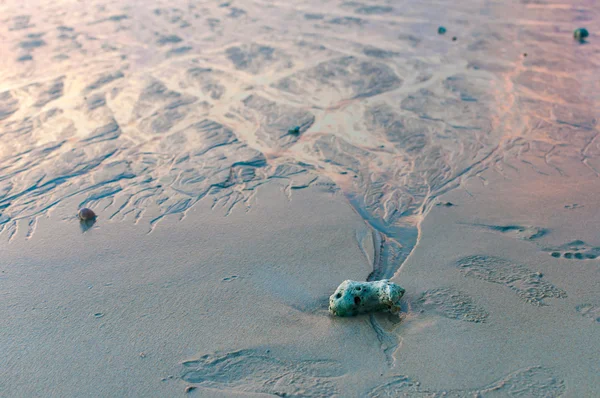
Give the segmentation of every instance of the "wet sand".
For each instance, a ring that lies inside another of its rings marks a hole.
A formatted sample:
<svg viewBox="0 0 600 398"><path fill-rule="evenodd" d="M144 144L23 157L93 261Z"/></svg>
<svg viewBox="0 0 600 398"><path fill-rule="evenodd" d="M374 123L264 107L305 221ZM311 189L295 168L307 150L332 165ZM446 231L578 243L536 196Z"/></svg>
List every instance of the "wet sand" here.
<svg viewBox="0 0 600 398"><path fill-rule="evenodd" d="M0 69L0 287L1 297L0 396L172 396L188 394L199 396L285 395L290 396L596 396L600 389L597 355L600 338L600 242L597 235L600 164L599 117L600 15L594 2L270 2L45 2L0 4L3 17ZM407 290L401 317L382 314L338 320L327 315L328 297L343 279L376 280L389 277ZM99 214L96 223L81 224L75 214L84 205ZM585 43L573 41L572 30L585 25L592 34Z"/></svg>

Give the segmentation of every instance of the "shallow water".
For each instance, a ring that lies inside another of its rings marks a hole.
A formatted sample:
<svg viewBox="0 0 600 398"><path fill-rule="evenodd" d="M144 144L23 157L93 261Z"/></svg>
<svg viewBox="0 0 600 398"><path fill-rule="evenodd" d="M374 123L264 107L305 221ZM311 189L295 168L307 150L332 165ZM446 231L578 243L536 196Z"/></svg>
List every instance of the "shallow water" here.
<svg viewBox="0 0 600 398"><path fill-rule="evenodd" d="M437 198L459 188L469 193L467 182L495 183L484 176L490 170L502 175L523 170L541 176L582 177L595 186L600 175L600 142L597 123L600 112L600 44L600 10L594 1L438 1L313 1L69 2L0 3L3 58L0 62L0 239L32 239L39 222L67 202L93 208L105 222L135 223L150 233L167 218L180 220L202 200L229 214L239 207L252 212L258 187L272 180L283 182L286 196L316 184L343 192L350 204L373 230L374 253L371 280L394 277L421 239L421 224L435 205L453 206ZM497 259L502 275L491 275L467 252L459 264L465 275L511 288L526 302L541 303L547 292L559 298L564 292L548 282L538 282L525 267ZM473 225L473 227L533 240L542 232L523 226ZM423 297L425 305L441 296L463 297L452 290L433 290ZM585 25L592 36L584 43L573 40L572 30ZM547 248L554 257L568 257L569 247ZM586 317L596 317L590 303L577 308ZM447 302L441 311L455 317L456 305ZM415 394L427 395L429 390L410 387ZM436 34L439 24L448 28L445 35ZM478 311L477 320L485 313L465 298ZM584 252L595 258L596 247ZM543 372L532 368L522 372Z"/></svg>

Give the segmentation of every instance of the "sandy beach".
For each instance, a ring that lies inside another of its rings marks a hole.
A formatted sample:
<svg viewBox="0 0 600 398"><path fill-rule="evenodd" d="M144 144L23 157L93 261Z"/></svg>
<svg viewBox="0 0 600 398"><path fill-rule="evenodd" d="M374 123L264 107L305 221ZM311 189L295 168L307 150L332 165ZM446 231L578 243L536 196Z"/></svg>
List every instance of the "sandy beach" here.
<svg viewBox="0 0 600 398"><path fill-rule="evenodd" d="M220 397L265 396L326 397L594 397L600 395L600 208L600 143L598 121L600 114L600 9L594 1L426 1L173 1L139 2L1 2L0 119L0 397L160 397L181 396ZM328 298L344 279L362 281L391 280L406 289L400 314L381 313L340 319L328 313ZM98 214L95 222L80 222L76 212L85 206ZM585 26L591 34L583 41L574 40L573 31Z"/></svg>

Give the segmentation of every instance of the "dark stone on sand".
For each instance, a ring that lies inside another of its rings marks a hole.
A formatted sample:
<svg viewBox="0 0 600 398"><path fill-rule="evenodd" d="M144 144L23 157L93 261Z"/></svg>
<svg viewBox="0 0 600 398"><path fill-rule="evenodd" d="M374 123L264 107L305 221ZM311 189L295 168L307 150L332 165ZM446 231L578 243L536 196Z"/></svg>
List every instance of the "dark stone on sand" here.
<svg viewBox="0 0 600 398"><path fill-rule="evenodd" d="M78 218L79 216L80 220L85 221L93 220L96 218L96 214L91 209L87 208L81 208L78 213Z"/></svg>
<svg viewBox="0 0 600 398"><path fill-rule="evenodd" d="M587 29L585 28L579 28L575 30L573 35L576 40L583 41L589 36L589 33Z"/></svg>
<svg viewBox="0 0 600 398"><path fill-rule="evenodd" d="M452 41L456 41L457 39L457 38L455 35L453 38L452 36Z"/></svg>
<svg viewBox="0 0 600 398"><path fill-rule="evenodd" d="M444 26L440 26L439 28L438 26L438 34L442 35L446 33L447 30L446 29Z"/></svg>

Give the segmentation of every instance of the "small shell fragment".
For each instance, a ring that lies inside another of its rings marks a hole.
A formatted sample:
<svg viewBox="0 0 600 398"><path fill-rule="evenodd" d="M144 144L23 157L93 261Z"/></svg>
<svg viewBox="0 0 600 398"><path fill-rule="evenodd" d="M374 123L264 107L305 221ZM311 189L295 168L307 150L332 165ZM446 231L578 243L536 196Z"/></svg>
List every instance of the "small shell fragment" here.
<svg viewBox="0 0 600 398"><path fill-rule="evenodd" d="M80 220L85 221L94 220L96 217L96 215L93 210L92 210L88 208L81 208L78 213L78 218L79 216Z"/></svg>

